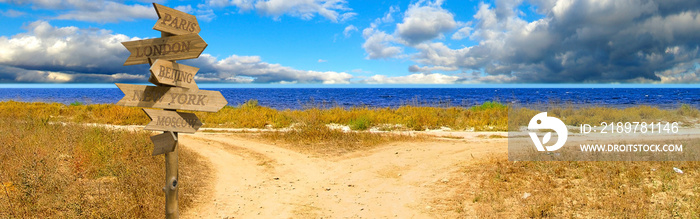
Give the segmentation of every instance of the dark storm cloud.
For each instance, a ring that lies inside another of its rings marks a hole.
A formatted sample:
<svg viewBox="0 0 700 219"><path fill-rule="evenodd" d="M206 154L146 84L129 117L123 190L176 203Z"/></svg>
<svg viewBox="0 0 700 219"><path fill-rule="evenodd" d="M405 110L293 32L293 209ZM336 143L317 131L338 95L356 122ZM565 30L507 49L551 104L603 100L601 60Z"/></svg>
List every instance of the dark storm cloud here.
<svg viewBox="0 0 700 219"><path fill-rule="evenodd" d="M17 81L38 81L49 82L53 81L72 82L87 82L94 81L98 78L109 79L103 82L121 81L133 77L147 75L147 66L121 66L130 53L119 43L135 39L119 34L113 34L109 31L92 29L81 29L74 27L65 27L61 28L55 27L44 21L37 21L26 26L27 32L10 37L0 37L0 66L0 70L4 77L9 77L14 74Z"/></svg>
<svg viewBox="0 0 700 219"><path fill-rule="evenodd" d="M696 67L690 63L698 63L698 48L700 44L700 3L696 1L654 1L648 0L614 1L574 0L570 1L532 1L546 17L529 23L518 17L516 11L520 1L497 1L496 8L482 3L473 21L474 24L470 39L478 41L478 45L457 50L447 48L443 43L424 43L415 47L420 51L412 57L418 62L430 66L458 67L464 70L472 70L483 69L489 75L504 75L512 77L521 82L597 82L664 81L659 74L670 69L686 68L677 73L682 74L694 72Z"/></svg>

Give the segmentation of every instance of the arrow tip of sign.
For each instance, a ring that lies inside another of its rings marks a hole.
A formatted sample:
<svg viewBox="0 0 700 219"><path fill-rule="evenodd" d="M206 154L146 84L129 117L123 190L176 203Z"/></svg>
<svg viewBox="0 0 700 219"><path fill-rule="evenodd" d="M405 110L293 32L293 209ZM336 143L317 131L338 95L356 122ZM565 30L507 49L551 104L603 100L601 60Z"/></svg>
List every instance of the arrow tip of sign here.
<svg viewBox="0 0 700 219"><path fill-rule="evenodd" d="M159 18L161 18L161 16L158 9L161 5L154 2L155 3L152 3L155 10Z"/></svg>

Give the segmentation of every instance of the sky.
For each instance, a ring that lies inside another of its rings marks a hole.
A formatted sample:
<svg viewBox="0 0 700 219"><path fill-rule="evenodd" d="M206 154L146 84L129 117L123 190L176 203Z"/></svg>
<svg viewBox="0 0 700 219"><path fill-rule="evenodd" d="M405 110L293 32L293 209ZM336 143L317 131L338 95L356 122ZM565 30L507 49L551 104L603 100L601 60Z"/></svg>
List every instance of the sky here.
<svg viewBox="0 0 700 219"><path fill-rule="evenodd" d="M700 0L516 0L479 1L461 0L405 1L285 0L156 0L155 2L196 16L201 28L200 36L209 44L199 58L177 62L200 68L195 78L198 83L224 83L232 86L269 85L390 86L398 84L418 84L439 86L525 84L644 84L664 86L679 84L698 84L700 77ZM150 1L106 0L0 0L0 84L44 84L146 83L149 75L147 64L122 66L129 53L120 42L160 37L160 32L152 29L158 17Z"/></svg>

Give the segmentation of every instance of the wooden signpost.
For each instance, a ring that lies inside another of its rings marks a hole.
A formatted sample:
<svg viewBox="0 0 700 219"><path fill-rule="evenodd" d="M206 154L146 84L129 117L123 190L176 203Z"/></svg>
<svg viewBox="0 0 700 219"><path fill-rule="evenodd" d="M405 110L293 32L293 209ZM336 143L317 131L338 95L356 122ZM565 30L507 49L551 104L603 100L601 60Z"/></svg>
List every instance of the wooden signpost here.
<svg viewBox="0 0 700 219"><path fill-rule="evenodd" d="M125 84L116 84L125 95L116 105L166 109L164 110L142 109L152 120L145 128L146 130L163 131L163 133L150 137L154 145L153 156L165 154L165 168L166 176L164 190L165 194L165 212L166 218L180 218L177 204L178 196L178 158L177 153L178 133L195 133L203 124L194 113L177 112L176 110L185 110L211 112L216 112L225 106L227 102L219 91L199 90L194 80L199 68L176 63L175 60L198 58L207 46L206 42L198 35L200 28L195 16L159 4L153 3L159 18L153 29L161 31L161 38L121 42L131 53L123 65L151 64L149 82L158 86L152 86Z"/></svg>

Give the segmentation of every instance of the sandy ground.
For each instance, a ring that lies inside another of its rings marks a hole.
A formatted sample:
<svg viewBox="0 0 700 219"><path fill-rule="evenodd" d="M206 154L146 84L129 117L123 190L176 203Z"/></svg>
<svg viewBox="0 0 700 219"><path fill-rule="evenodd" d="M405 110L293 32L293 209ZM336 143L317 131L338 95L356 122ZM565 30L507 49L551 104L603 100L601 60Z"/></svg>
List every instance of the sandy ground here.
<svg viewBox="0 0 700 219"><path fill-rule="evenodd" d="M441 213L433 211L429 201L441 196L430 189L431 185L447 180L451 172L460 164L496 153L505 153L507 149L507 139L486 139L478 133L452 134L448 140L394 143L371 150L348 154L341 157L315 157L280 147L244 138L240 135L200 132L193 135L180 135L180 145L187 147L208 158L215 170L209 196L204 200L197 200L194 208L182 213L182 218L430 218L441 217ZM458 140L455 135L465 137Z"/></svg>

